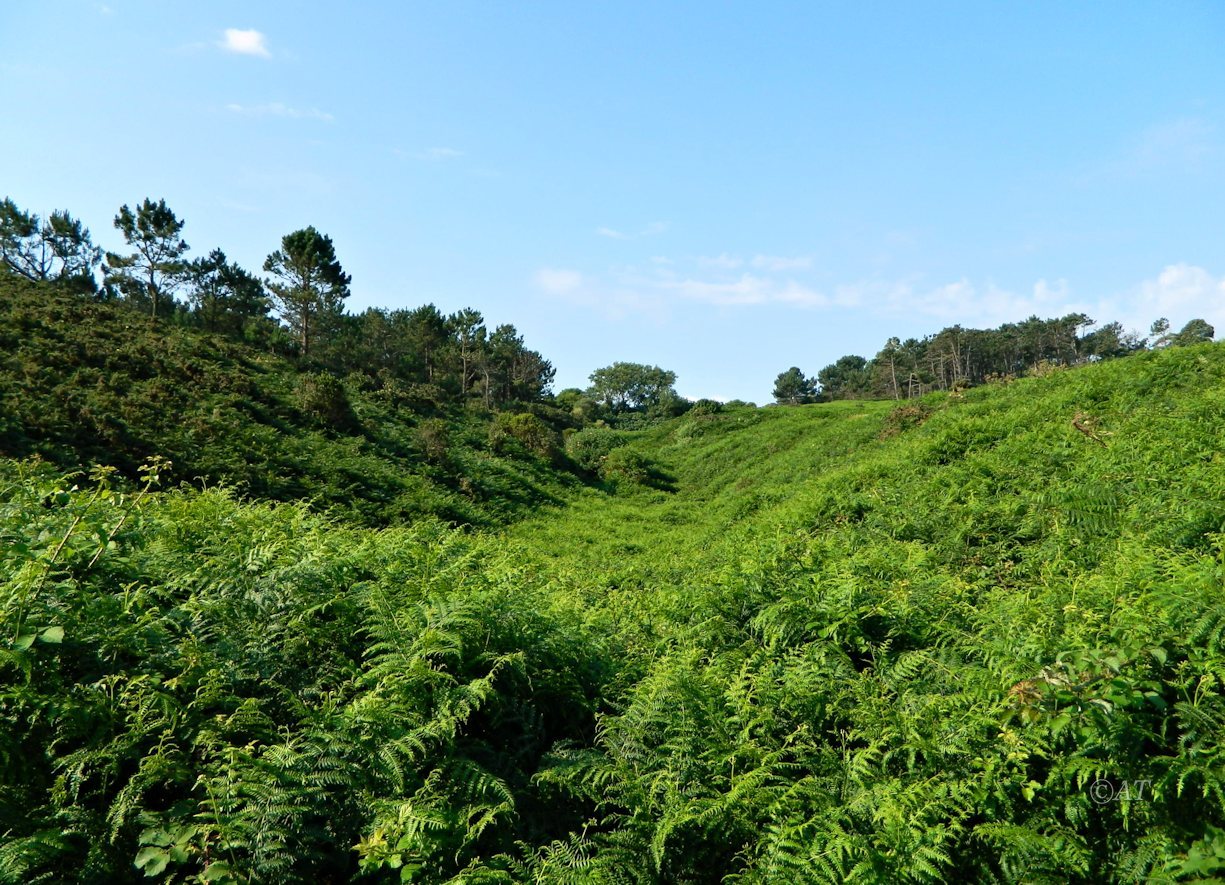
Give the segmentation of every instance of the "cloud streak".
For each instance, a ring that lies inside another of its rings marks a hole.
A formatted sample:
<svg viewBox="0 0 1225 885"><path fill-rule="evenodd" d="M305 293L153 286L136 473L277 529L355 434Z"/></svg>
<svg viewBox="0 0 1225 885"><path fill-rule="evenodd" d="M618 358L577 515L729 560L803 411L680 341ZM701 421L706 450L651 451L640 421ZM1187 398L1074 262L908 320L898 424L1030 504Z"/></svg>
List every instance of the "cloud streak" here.
<svg viewBox="0 0 1225 885"><path fill-rule="evenodd" d="M252 29L243 29L229 28L224 31L222 40L218 44L219 48L230 53L265 58L270 58L271 54L266 45L266 37L262 32Z"/></svg>
<svg viewBox="0 0 1225 885"><path fill-rule="evenodd" d="M596 234L606 238L621 240L631 240L654 236L664 233L668 228L667 222L653 221L638 231L629 233L603 226L596 229Z"/></svg>
<svg viewBox="0 0 1225 885"><path fill-rule="evenodd" d="M236 103L226 104L226 110L239 115L251 117L271 117L289 119L300 119L313 120L330 123L334 121L333 115L315 108L296 108L277 102L254 105L243 105Z"/></svg>

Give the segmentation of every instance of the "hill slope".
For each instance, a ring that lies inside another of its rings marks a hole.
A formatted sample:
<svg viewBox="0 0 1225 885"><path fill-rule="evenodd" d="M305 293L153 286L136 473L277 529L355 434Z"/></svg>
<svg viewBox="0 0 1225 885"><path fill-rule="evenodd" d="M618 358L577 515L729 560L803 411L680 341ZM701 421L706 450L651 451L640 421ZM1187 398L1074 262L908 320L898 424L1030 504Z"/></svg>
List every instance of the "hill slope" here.
<svg viewBox="0 0 1225 885"><path fill-rule="evenodd" d="M102 304L0 273L0 455L21 458L36 454L64 467L110 464L134 479L143 462L158 456L174 462L169 478L231 484L253 498L305 501L379 526L432 515L457 523L488 526L504 523L547 501L557 502L577 482L574 476L515 448L507 458L491 450L487 417L412 399L411 392L355 374L344 381L299 368L290 361L227 338L168 324L151 325L146 317L122 305Z"/></svg>
<svg viewBox="0 0 1225 885"><path fill-rule="evenodd" d="M465 536L425 525L372 533L291 508L238 503L221 493L171 493L135 501L101 486L74 492L47 472L9 464L0 487L2 626L7 633L1 757L7 809L0 869L9 879L136 878L133 860L152 874L280 881L377 880L480 882L1207 881L1225 873L1225 469L1225 346L1173 349L906 405L855 403L696 415L615 439L625 444L605 488L567 491L564 503L496 534Z"/></svg>

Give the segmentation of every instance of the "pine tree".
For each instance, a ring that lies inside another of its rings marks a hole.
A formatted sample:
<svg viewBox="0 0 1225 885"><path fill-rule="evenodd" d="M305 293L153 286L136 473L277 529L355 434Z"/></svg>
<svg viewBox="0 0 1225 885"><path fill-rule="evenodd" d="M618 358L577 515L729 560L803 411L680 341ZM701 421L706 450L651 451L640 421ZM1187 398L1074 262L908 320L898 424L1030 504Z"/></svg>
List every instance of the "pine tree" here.
<svg viewBox="0 0 1225 885"><path fill-rule="evenodd" d="M264 264L264 271L273 275L267 285L283 318L297 336L302 357L308 356L312 342L319 334L321 325L330 317L340 313L342 301L349 296L351 276L345 273L337 259L332 239L311 226L285 235L282 240L282 248L269 255Z"/></svg>

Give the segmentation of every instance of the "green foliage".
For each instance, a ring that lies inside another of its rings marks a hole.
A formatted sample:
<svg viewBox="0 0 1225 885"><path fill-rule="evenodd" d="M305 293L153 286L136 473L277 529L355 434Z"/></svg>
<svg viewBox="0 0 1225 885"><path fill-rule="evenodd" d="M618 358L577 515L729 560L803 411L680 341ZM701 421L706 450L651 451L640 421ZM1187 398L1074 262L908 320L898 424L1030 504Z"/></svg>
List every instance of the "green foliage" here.
<svg viewBox="0 0 1225 885"><path fill-rule="evenodd" d="M37 215L23 211L10 199L0 200L0 268L33 281L51 281L62 287L83 293L92 293L96 288L93 273L101 261L101 250L93 245L88 228L65 211L55 211L44 220Z"/></svg>
<svg viewBox="0 0 1225 885"><path fill-rule="evenodd" d="M302 356L309 356L310 346L320 332L335 322L340 313L343 300L348 297L351 277L343 271L331 239L311 226L283 236L281 248L270 254L264 264L264 271L272 275L268 286L282 316L296 336Z"/></svg>
<svg viewBox="0 0 1225 885"><path fill-rule="evenodd" d="M607 481L624 482L635 484L646 484L650 477L652 465L649 459L639 452L629 448L621 447L612 450L601 461L599 471L601 478Z"/></svg>
<svg viewBox="0 0 1225 885"><path fill-rule="evenodd" d="M596 427L569 434L567 451L616 481L562 490L560 504L493 534L464 533L428 521L373 532L293 504L240 503L226 490L157 492L172 473L152 463L136 490L104 471L64 476L41 465L0 461L0 879L16 881L278 881L762 883L1214 881L1225 866L1225 483L1219 439L1225 420L1225 346L1200 343L907 402L836 402L785 409L733 406L628 432ZM360 385L345 383L360 421L370 421ZM455 432L447 460L471 457Z"/></svg>
<svg viewBox="0 0 1225 885"><path fill-rule="evenodd" d="M250 497L285 501L302 500L376 526L433 515L459 524L495 525L560 499L576 478L521 451L491 451L488 418L456 409L426 386L360 374L346 380L235 340L168 323L152 329L147 319L122 304L97 303L48 285L0 276L0 455L22 458L36 455L67 468L96 463L109 464L134 481L140 464L156 453L174 461L173 479L231 485Z"/></svg>
<svg viewBox="0 0 1225 885"><path fill-rule="evenodd" d="M294 391L296 404L301 411L318 423L328 427L340 429L352 424L356 418L342 382L333 375L326 373L303 373L296 378Z"/></svg>
<svg viewBox="0 0 1225 885"><path fill-rule="evenodd" d="M690 417L700 417L719 414L723 411L723 404L716 400L702 398L693 402L687 413Z"/></svg>
<svg viewBox="0 0 1225 885"><path fill-rule="evenodd" d="M490 441L496 451L504 451L512 440L527 451L545 460L553 460L559 453L559 435L535 414L525 413L512 414L503 412L494 417L490 430Z"/></svg>
<svg viewBox="0 0 1225 885"><path fill-rule="evenodd" d="M392 868L409 881L446 881L479 856L514 851L516 840L554 840L581 823L576 806L545 802L532 780L550 746L592 734L592 700L601 684L595 648L579 637L568 607L528 588L512 560L493 546L434 525L365 534L313 516L300 507L241 506L222 492L137 497L113 487L105 471L88 481L6 463L0 478L0 533L7 554L0 563L0 743L1 832L0 877L7 881L130 881L142 875L199 881L331 881Z"/></svg>
<svg viewBox="0 0 1225 885"><path fill-rule="evenodd" d="M815 402L817 398L818 390L820 386L816 378L807 378L798 367L792 367L778 375L776 379L773 394L776 403L794 405Z"/></svg>
<svg viewBox="0 0 1225 885"><path fill-rule="evenodd" d="M166 204L164 199L155 203L146 197L134 212L125 204L114 219L114 224L132 250L128 255L107 252L104 270L109 284L116 286L130 300L138 304L148 304L151 318L156 319L163 300L173 303L173 294L187 278L188 264L183 258L189 247L181 236L184 224Z"/></svg>
<svg viewBox="0 0 1225 885"><path fill-rule="evenodd" d="M595 426L582 429L567 436L565 443L566 454L583 470L592 474L598 473L604 459L614 450L629 441L629 436L623 432L600 426Z"/></svg>
<svg viewBox="0 0 1225 885"><path fill-rule="evenodd" d="M590 398L602 404L613 414L629 411L669 411L679 399L673 387L676 381L676 373L654 366L624 362L617 362L609 366L598 369L590 375L591 386L587 393Z"/></svg>

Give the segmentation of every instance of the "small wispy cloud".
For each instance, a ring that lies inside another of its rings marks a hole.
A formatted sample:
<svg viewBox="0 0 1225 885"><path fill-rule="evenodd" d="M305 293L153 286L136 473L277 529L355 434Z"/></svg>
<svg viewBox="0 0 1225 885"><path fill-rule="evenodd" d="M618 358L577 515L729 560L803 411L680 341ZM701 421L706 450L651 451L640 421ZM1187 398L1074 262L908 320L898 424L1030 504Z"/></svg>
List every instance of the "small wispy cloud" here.
<svg viewBox="0 0 1225 885"><path fill-rule="evenodd" d="M435 162L457 159L464 156L464 152L453 147L437 146L419 150L407 150L396 147L391 149L392 153L398 157L413 160Z"/></svg>
<svg viewBox="0 0 1225 885"><path fill-rule="evenodd" d="M540 269L535 275L534 280L537 286L547 293L555 295L564 295L575 291L583 285L583 276L578 272L572 270L546 267Z"/></svg>
<svg viewBox="0 0 1225 885"><path fill-rule="evenodd" d="M1210 162L1219 161L1221 146L1217 130L1209 120L1198 117L1184 117L1155 124L1139 132L1122 145L1117 153L1078 178L1081 184L1089 184L1104 180L1131 179L1164 173L1185 173L1200 171Z"/></svg>
<svg viewBox="0 0 1225 885"><path fill-rule="evenodd" d="M419 159L438 161L454 159L464 156L463 152L457 149L449 147L431 147L415 155Z"/></svg>
<svg viewBox="0 0 1225 885"><path fill-rule="evenodd" d="M622 240L630 240L659 235L667 231L668 223L661 221L655 221L650 223L637 232L625 232L609 227L603 226L596 229L597 235L608 238Z"/></svg>
<svg viewBox="0 0 1225 885"><path fill-rule="evenodd" d="M266 58L270 58L271 54L267 47L265 34L257 30L228 28L224 31L222 40L217 45L223 50L231 53Z"/></svg>
<svg viewBox="0 0 1225 885"><path fill-rule="evenodd" d="M610 319L617 320L632 316L636 318L647 317L658 322L667 314L664 300L658 293L644 292L629 287L610 285L607 281L593 279L577 271L568 269L545 267L537 271L533 278L536 288L551 298L570 304L590 309Z"/></svg>
<svg viewBox="0 0 1225 885"><path fill-rule="evenodd" d="M786 257L782 256L773 256L758 254L750 262L754 268L774 272L809 269L812 265L812 259L807 256Z"/></svg>
<svg viewBox="0 0 1225 885"><path fill-rule="evenodd" d="M226 104L226 110L240 115L252 117L273 117L289 119L300 119L313 120L330 123L334 121L333 115L315 108L297 108L277 102L254 105L244 105L236 103Z"/></svg>
<svg viewBox="0 0 1225 885"><path fill-rule="evenodd" d="M744 264L743 259L723 253L716 256L700 256L695 260L699 267L729 270L740 268Z"/></svg>
<svg viewBox="0 0 1225 885"><path fill-rule="evenodd" d="M106 4L97 4L97 11L104 16L110 16L114 14L114 9L110 6Z"/></svg>

